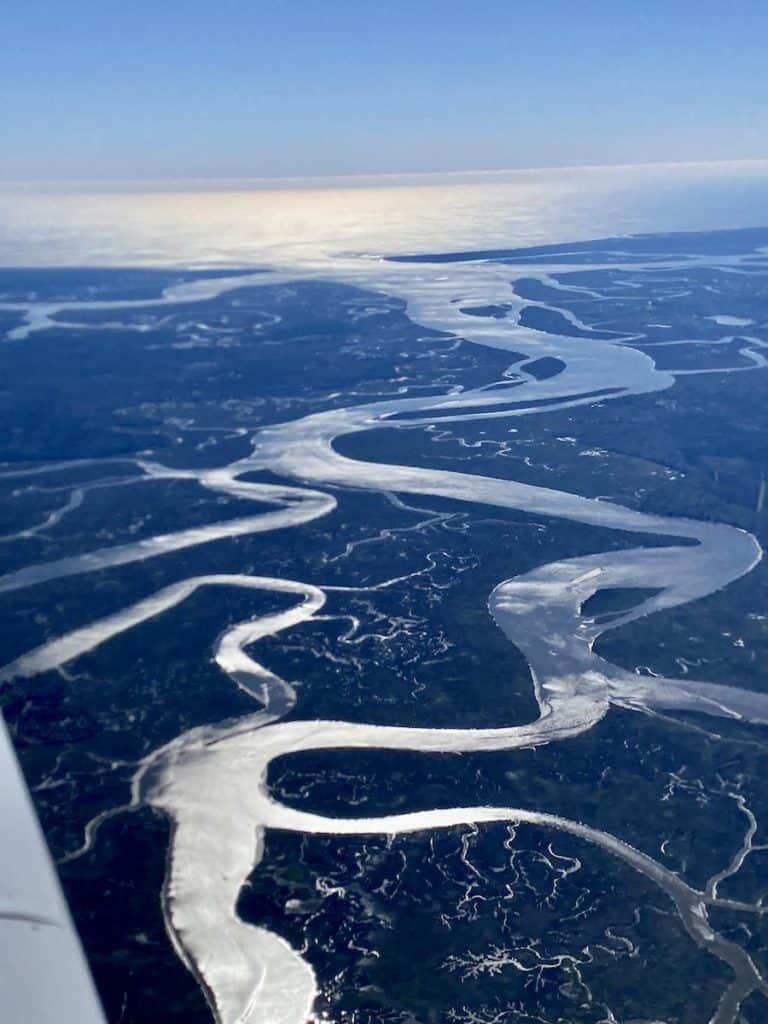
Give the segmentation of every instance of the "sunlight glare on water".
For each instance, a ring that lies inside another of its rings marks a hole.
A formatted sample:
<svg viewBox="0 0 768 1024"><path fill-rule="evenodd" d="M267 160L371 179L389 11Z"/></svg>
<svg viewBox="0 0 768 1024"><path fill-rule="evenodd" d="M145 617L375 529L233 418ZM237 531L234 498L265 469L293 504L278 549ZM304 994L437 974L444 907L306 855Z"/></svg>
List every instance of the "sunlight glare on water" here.
<svg viewBox="0 0 768 1024"><path fill-rule="evenodd" d="M297 182L224 182L105 185L0 186L0 265L156 265L219 266L251 264L316 267L349 255L478 249L586 239L613 234L768 225L768 160L730 163L567 169Z"/></svg>

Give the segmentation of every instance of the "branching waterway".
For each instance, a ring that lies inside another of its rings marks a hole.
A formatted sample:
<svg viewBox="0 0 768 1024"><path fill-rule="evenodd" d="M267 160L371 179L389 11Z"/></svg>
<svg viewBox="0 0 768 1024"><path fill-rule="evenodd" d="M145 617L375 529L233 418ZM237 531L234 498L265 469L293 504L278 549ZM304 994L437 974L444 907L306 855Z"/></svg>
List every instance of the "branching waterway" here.
<svg viewBox="0 0 768 1024"><path fill-rule="evenodd" d="M692 941L729 967L733 976L713 1014L702 1011L702 1024L736 1024L743 1001L754 992L768 998L768 984L747 950L717 932L707 917L712 906L747 915L763 913L762 905L720 898L718 884L739 871L751 848L757 825L750 817L743 845L701 891L621 837L554 814L508 807L468 806L363 818L337 818L300 811L275 800L266 781L271 762L295 752L342 749L453 753L542 747L595 727L614 706L642 711L685 711L768 725L768 696L719 684L637 675L611 664L593 652L595 642L604 631L713 593L749 572L763 555L755 537L733 526L642 513L608 501L488 476L364 462L338 453L338 438L373 429L399 431L438 422L521 417L671 388L676 373L658 370L652 358L630 345L638 337L601 335L563 308L537 303L591 338L552 334L521 325L520 312L535 303L516 297L510 279L533 278L551 289L568 290L567 275L574 267L551 260L511 266L488 260L401 263L349 258L329 267L304 267L299 277L339 280L405 299L410 320L473 344L526 355L504 382L428 395L407 391L393 398L313 414L258 430L247 457L215 469L181 470L134 458L142 479L185 479L220 494L255 502L255 514L109 547L19 569L0 579L0 593L144 560L221 539L298 526L331 513L344 489L436 497L636 534L637 547L556 561L499 583L488 597L489 612L508 639L528 659L539 713L533 721L499 728L472 729L386 726L323 720L282 719L297 704L294 688L251 655L255 643L314 618L326 602L323 582L231 574L198 576L170 585L119 611L28 651L0 670L0 681L29 677L62 665L183 602L202 587L234 587L295 597L292 606L230 626L215 642L215 660L224 675L254 700L253 714L187 731L143 760L135 776L129 807L147 804L164 811L174 822L163 901L168 932L180 957L197 976L218 1024L302 1024L311 1018L318 989L312 967L282 937L237 917L238 894L262 856L266 829L337 835L388 835L500 821L564 833L600 848L655 884L667 897ZM25 323L11 332L11 343L21 344L56 322L56 314L152 306L146 301L21 305ZM162 308L289 278L282 273L214 279L170 289L153 304ZM593 594L609 588L639 590L637 605L611 617L592 617L582 609ZM725 273L751 273L747 256L649 262L654 270L715 266ZM762 341L747 337L741 350L749 362L716 372L759 371L765 366ZM544 356L557 360L561 371L541 380L526 368ZM75 489L56 516L77 515L83 491ZM261 470L295 481L294 485L246 480ZM463 310L504 305L502 319L471 315ZM589 269L639 270L617 253L614 260ZM96 842L101 817L88 828L80 855Z"/></svg>

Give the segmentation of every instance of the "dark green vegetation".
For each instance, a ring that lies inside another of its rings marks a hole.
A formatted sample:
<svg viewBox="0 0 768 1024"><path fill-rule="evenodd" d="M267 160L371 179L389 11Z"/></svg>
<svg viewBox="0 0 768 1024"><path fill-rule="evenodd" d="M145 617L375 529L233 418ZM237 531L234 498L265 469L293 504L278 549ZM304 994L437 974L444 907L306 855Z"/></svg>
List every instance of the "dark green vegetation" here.
<svg viewBox="0 0 768 1024"><path fill-rule="evenodd" d="M463 346L455 351L440 336L409 323L398 301L364 294L344 286L308 283L297 286L269 286L232 291L215 300L159 309L130 310L119 322L145 328L140 332L114 326L98 327L99 321L116 322L115 311L67 314L89 327L64 326L35 335L30 342L9 344L0 349L0 459L9 461L114 456L152 449L159 458L180 450L184 421L191 418L196 426L253 427L318 409L348 404L351 391L361 401L438 370L441 385L492 379L510 363L508 357ZM222 461L219 449L208 453L209 460Z"/></svg>

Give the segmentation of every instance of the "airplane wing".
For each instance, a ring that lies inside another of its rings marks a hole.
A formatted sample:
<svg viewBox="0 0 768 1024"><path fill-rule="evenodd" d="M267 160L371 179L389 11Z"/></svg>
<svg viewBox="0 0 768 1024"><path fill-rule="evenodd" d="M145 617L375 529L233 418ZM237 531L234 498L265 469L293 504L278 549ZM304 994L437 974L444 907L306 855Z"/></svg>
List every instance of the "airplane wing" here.
<svg viewBox="0 0 768 1024"><path fill-rule="evenodd" d="M3 718L0 713L0 1004L3 1020L11 1024L106 1024L87 964L9 737Z"/></svg>

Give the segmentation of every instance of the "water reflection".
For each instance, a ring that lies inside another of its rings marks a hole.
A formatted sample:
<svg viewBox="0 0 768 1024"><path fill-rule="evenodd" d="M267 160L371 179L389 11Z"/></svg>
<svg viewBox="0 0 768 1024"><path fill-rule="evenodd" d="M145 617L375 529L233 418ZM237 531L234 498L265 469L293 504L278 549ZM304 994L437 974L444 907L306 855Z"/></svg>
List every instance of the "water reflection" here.
<svg viewBox="0 0 768 1024"><path fill-rule="evenodd" d="M733 163L671 165L483 173L472 175L413 176L297 183L291 187L255 182L148 185L35 187L9 184L0 187L0 265L86 265L153 264L220 265L263 263L297 266L325 264L345 253L383 253L489 247L590 238L616 233L757 226L768 223L768 160Z"/></svg>

